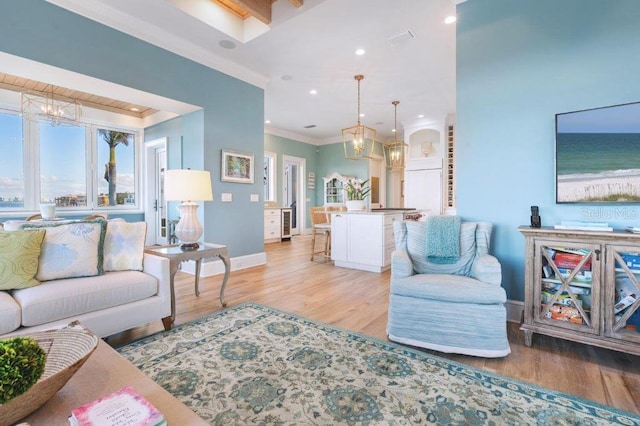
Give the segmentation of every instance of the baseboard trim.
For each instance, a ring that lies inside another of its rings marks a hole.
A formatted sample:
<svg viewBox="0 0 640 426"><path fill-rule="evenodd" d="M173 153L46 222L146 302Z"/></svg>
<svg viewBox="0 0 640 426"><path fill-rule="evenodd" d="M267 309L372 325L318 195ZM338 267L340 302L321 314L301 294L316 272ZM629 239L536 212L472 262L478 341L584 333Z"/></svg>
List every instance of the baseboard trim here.
<svg viewBox="0 0 640 426"><path fill-rule="evenodd" d="M231 271L235 271L265 264L267 263L267 257L265 252L260 252L249 255L230 258ZM224 266L221 260L215 258L201 263L200 277L207 277L222 274L224 273ZM195 276L195 261L189 261L182 264L182 272L188 273Z"/></svg>
<svg viewBox="0 0 640 426"><path fill-rule="evenodd" d="M510 322L520 323L522 321L522 317L524 309L524 302L521 301L507 300L505 307L507 311L507 321Z"/></svg>

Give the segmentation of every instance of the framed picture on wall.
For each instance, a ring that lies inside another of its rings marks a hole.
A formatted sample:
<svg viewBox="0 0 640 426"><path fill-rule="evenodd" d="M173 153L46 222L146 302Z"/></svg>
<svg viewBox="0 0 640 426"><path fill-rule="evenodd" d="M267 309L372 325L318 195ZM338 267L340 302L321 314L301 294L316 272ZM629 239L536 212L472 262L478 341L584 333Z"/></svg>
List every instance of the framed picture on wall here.
<svg viewBox="0 0 640 426"><path fill-rule="evenodd" d="M254 183L254 155L237 152L223 149L222 152L221 169L222 173L221 180L225 182L246 183Z"/></svg>

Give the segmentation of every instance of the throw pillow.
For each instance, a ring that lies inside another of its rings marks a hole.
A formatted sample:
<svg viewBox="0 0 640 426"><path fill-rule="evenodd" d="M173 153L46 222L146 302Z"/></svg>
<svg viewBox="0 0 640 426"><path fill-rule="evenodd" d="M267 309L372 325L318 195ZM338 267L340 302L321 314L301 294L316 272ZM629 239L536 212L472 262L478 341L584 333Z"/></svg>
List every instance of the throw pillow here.
<svg viewBox="0 0 640 426"><path fill-rule="evenodd" d="M104 271L142 270L146 232L146 222L136 222L132 223L121 221L114 221L110 220L107 224L104 246Z"/></svg>
<svg viewBox="0 0 640 426"><path fill-rule="evenodd" d="M7 290L23 288L34 286L40 283L34 278L38 269L38 259L41 252L41 247L45 234L45 230L35 230L31 231L21 230L15 231L0 231L0 290Z"/></svg>
<svg viewBox="0 0 640 426"><path fill-rule="evenodd" d="M103 246L106 227L106 222L103 218L86 221L82 220L62 223L52 223L48 222L36 223L28 223L21 225L21 229L45 229L46 231L39 259L39 265L36 279L43 281L66 278L102 275L103 271Z"/></svg>

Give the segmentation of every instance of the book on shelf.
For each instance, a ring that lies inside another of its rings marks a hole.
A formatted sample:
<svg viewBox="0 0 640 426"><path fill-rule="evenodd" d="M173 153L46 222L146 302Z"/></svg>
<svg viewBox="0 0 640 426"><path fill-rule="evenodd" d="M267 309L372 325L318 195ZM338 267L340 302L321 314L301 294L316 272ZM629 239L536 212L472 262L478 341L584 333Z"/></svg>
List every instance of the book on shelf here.
<svg viewBox="0 0 640 426"><path fill-rule="evenodd" d="M69 418L70 426L166 426L167 424L163 414L131 386L125 386L124 388L74 409Z"/></svg>
<svg viewBox="0 0 640 426"><path fill-rule="evenodd" d="M632 226L629 226L624 229L628 232L635 233L640 233L640 227Z"/></svg>
<svg viewBox="0 0 640 426"><path fill-rule="evenodd" d="M558 268L569 269L574 269L584 260L584 255L562 252L557 252L553 258L554 262ZM581 269L587 271L591 271L591 258L588 258L582 266Z"/></svg>
<svg viewBox="0 0 640 426"><path fill-rule="evenodd" d="M601 227L605 228L609 227L609 224L605 222L599 222L579 221L561 221L560 225L569 226L595 227Z"/></svg>
<svg viewBox="0 0 640 426"><path fill-rule="evenodd" d="M580 294L581 295L587 295L591 293L591 284L586 285L586 283L574 283L572 282L569 286L571 291L576 295ZM549 290L558 291L562 286L562 284L558 282L544 281L542 284L542 290Z"/></svg>

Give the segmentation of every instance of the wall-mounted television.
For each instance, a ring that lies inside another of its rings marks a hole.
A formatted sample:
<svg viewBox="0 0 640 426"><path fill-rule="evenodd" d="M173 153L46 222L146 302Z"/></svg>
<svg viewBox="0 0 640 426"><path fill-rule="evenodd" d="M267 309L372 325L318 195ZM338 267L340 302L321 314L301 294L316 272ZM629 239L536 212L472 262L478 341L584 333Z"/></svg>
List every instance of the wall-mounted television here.
<svg viewBox="0 0 640 426"><path fill-rule="evenodd" d="M640 203L640 102L632 103L556 114L556 203Z"/></svg>

